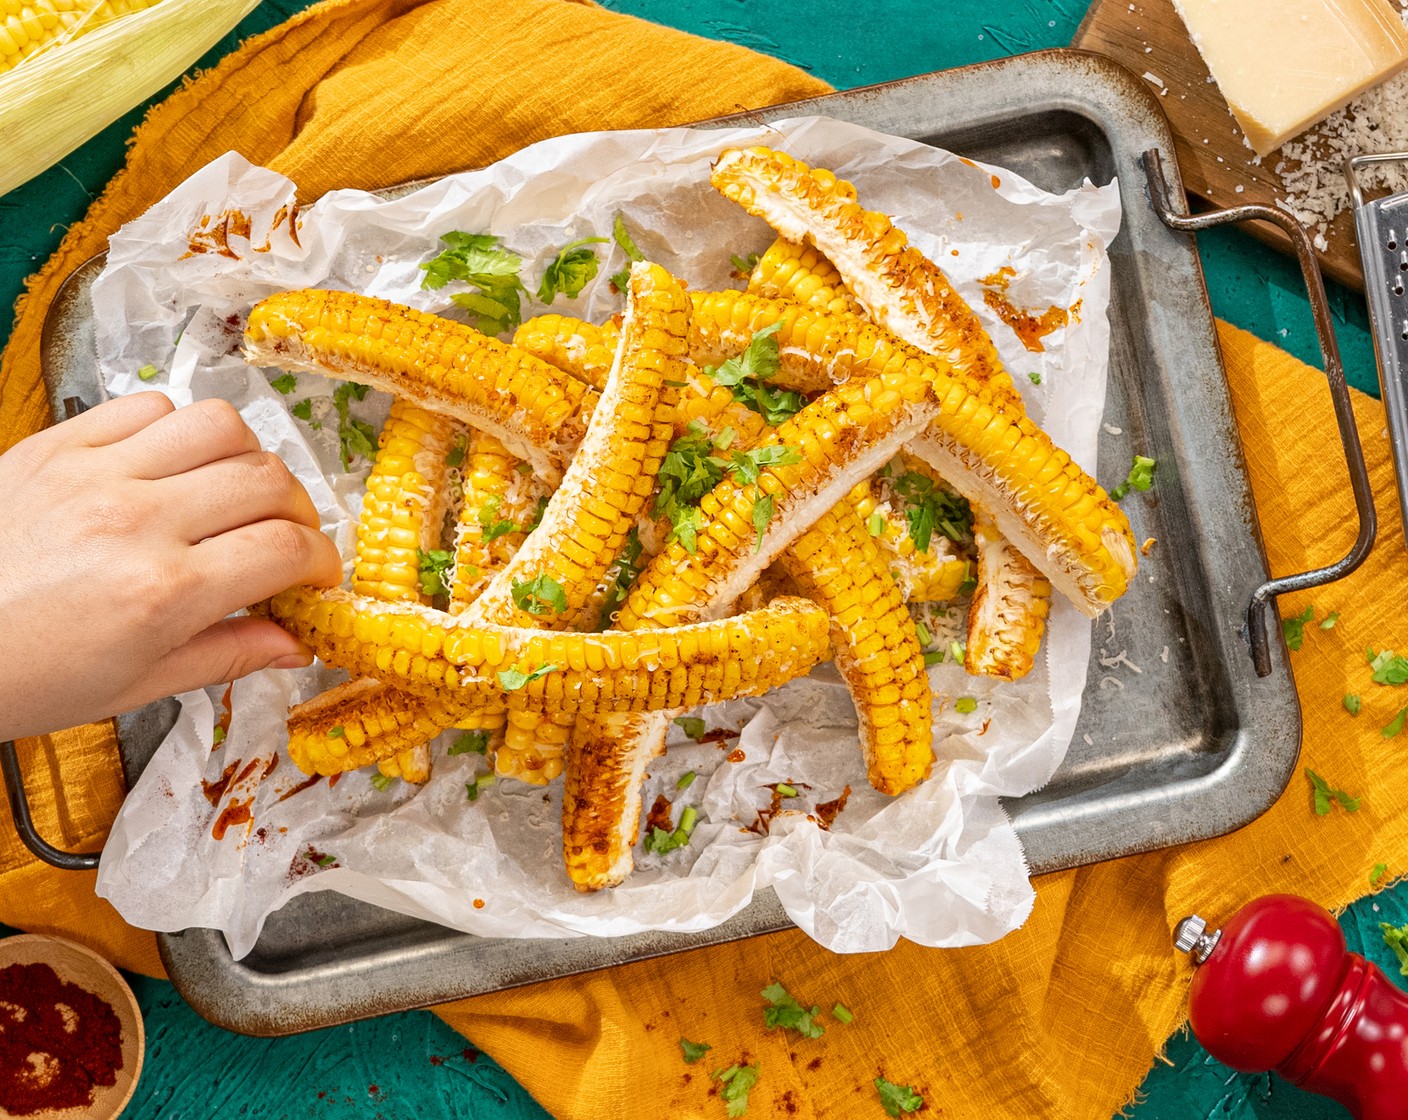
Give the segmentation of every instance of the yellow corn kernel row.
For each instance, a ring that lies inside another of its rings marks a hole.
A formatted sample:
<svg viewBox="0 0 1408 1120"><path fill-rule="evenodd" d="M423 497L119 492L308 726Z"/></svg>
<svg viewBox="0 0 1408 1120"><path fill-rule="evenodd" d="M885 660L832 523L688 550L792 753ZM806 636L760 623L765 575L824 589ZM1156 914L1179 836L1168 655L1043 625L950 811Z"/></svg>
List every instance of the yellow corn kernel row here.
<svg viewBox="0 0 1408 1120"><path fill-rule="evenodd" d="M878 510L880 516L881 532L875 539L905 602L940 602L958 598L963 581L975 573L973 565L958 554L946 537L936 534L931 539L929 550L918 551L910 538L907 523L878 501L871 481L867 479L856 485L848 496L848 500L868 532L871 519Z"/></svg>
<svg viewBox="0 0 1408 1120"><path fill-rule="evenodd" d="M446 459L458 428L454 421L427 411L401 398L394 401L379 440L377 455L367 480L367 489L357 527L352 588L359 594L382 599L428 602L420 580L420 553L438 548L446 509Z"/></svg>
<svg viewBox="0 0 1408 1120"><path fill-rule="evenodd" d="M816 171L788 155L761 147L725 151L714 164L710 180L720 192L781 232L801 230L838 271L847 286L872 319L912 345L932 354L963 353L968 374L976 382L1010 394L1020 409L1020 398L979 318L957 292L940 268L907 242L909 238L883 214L862 208L852 190L838 189L834 174Z"/></svg>
<svg viewBox="0 0 1408 1120"><path fill-rule="evenodd" d="M863 314L863 308L847 287L839 272L821 252L808 243L791 241L780 235L758 261L750 276L747 291L764 297L786 299L831 314Z"/></svg>
<svg viewBox="0 0 1408 1120"><path fill-rule="evenodd" d="M372 297L343 292L305 289L271 295L253 307L245 331L245 356L251 363L356 380L398 395L497 436L515 454L530 461L547 482L556 482L584 431L583 410L590 411L594 390L554 367L462 324Z"/></svg>
<svg viewBox="0 0 1408 1120"><path fill-rule="evenodd" d="M1025 676L1033 667L1050 609L1051 583L1002 538L990 520L975 509L974 533L978 554L978 582L969 611L964 665L968 673L1015 680Z"/></svg>
<svg viewBox="0 0 1408 1120"><path fill-rule="evenodd" d="M121 16L153 6L160 0L0 0L0 74L41 53L78 38L90 31Z"/></svg>
<svg viewBox="0 0 1408 1120"><path fill-rule="evenodd" d="M428 743L422 743L401 751L391 757L380 760L377 764L379 772L386 777L400 778L413 784L422 784L429 780L431 772L431 758Z"/></svg>
<svg viewBox="0 0 1408 1120"><path fill-rule="evenodd" d="M779 563L806 596L826 609L830 618L834 661L854 699L870 785L884 794L899 794L927 777L933 762L932 696L915 625L873 539L851 505L844 500L825 513L780 556Z"/></svg>
<svg viewBox="0 0 1408 1120"><path fill-rule="evenodd" d="M599 326L575 318L550 313L531 318L520 325L513 338L514 346L582 380L600 390L604 388L614 360L619 339L619 325L612 320Z"/></svg>
<svg viewBox="0 0 1408 1120"><path fill-rule="evenodd" d="M503 739L495 758L495 772L499 777L512 778L529 784L546 785L563 772L565 749L576 716L568 714L550 715L534 711L509 711Z"/></svg>
<svg viewBox="0 0 1408 1120"><path fill-rule="evenodd" d="M440 732L442 720L455 718L440 705L426 703L423 698L385 688L372 679L358 679L333 688L295 707L288 718L289 752L292 761L306 774L332 775L396 757L425 743Z"/></svg>
<svg viewBox="0 0 1408 1120"><path fill-rule="evenodd" d="M690 304L682 286L661 267L642 261L631 266L629 298L621 333L620 356L574 458L546 508L540 525L466 612L466 617L513 625L558 628L578 625L582 612L650 502L656 474L669 447L682 374ZM515 601L513 589L544 575L561 586L565 609L545 608L530 612Z"/></svg>
<svg viewBox="0 0 1408 1120"><path fill-rule="evenodd" d="M384 603L355 596L344 590L294 587L270 599L261 610L302 641L328 666L347 669L357 676L395 682L396 688L442 703L437 716L447 727L472 713L507 709L589 713L682 709L761 692L809 671L830 650L826 612L806 599L779 599L760 611L697 625L640 632L569 633L470 623L450 615L408 603Z"/></svg>
<svg viewBox="0 0 1408 1120"><path fill-rule="evenodd" d="M470 430L462 465L463 499L456 525L454 573L450 590L449 613L458 614L468 607L519 549L527 536L526 526L531 523L539 496L546 495L523 470L524 461L510 454L502 442L488 433ZM508 520L520 527L484 541L486 522L491 525Z"/></svg>

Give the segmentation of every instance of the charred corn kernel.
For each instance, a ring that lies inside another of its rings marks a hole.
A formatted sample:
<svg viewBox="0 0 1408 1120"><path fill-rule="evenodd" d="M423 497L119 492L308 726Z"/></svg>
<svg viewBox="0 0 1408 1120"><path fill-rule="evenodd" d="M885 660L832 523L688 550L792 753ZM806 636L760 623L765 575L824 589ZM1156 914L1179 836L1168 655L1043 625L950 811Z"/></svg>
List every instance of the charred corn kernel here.
<svg viewBox="0 0 1408 1120"><path fill-rule="evenodd" d="M856 707L869 782L880 792L895 795L927 778L934 758L931 697L916 629L877 545L849 502L843 501L824 514L781 555L778 562L805 595L826 609L831 619L833 660L846 682ZM878 729L896 722L904 731L897 737L882 736Z"/></svg>
<svg viewBox="0 0 1408 1120"><path fill-rule="evenodd" d="M619 325L612 320L598 326L571 317L554 314L544 314L525 321L514 334L513 343L518 348L597 388L603 389L616 354L620 331Z"/></svg>
<svg viewBox="0 0 1408 1120"><path fill-rule="evenodd" d="M641 261L630 268L629 300L621 332L618 357L582 443L544 512L540 525L467 611L465 616L522 626L554 628L595 624L596 617L582 618L599 584L620 553L629 534L646 511L650 488L669 444L682 374L690 303L681 284L660 267ZM562 609L533 615L515 603L512 589L540 577L551 577L563 592Z"/></svg>
<svg viewBox="0 0 1408 1120"><path fill-rule="evenodd" d="M498 776L517 779L529 784L546 785L562 773L567 740L576 718L570 714L557 714L551 717L539 711L509 711L503 742L495 758L495 769Z"/></svg>
<svg viewBox="0 0 1408 1120"><path fill-rule="evenodd" d="M394 402L379 441L378 453L370 473L356 535L356 557L352 581L352 590L371 597L429 602L422 588L419 569L421 553L438 548L446 509L446 458L456 434L456 422L399 399Z"/></svg>
<svg viewBox="0 0 1408 1120"><path fill-rule="evenodd" d="M885 215L864 209L850 191L841 189L833 174L818 172L790 156L762 147L726 150L715 163L710 180L723 194L790 237L802 231L836 269L850 291L873 320L911 344L933 354L963 353L969 377L1003 397L1009 409L1021 409L1020 399L980 320L937 266L926 258Z"/></svg>
<svg viewBox="0 0 1408 1120"><path fill-rule="evenodd" d="M395 678L395 688L439 702L438 725L447 728L472 713L499 709L542 709L549 700L555 713L641 710L649 693L650 673L638 641L618 631L553 635L565 652L571 646L598 647L621 667L597 673L532 662L527 651L542 640L542 632L482 623L478 624L415 604L369 600L340 589L324 590L296 586L274 597L259 609L301 640L329 666L346 669L360 677ZM684 707L684 691L699 684L707 702L760 693L805 672L826 655L829 647L826 613L810 601L779 598L762 611L659 633L654 640L681 645L686 636L696 639L703 656L678 658L685 674L670 674L670 687L658 700L665 708ZM396 645L380 648L355 637L338 637L338 624L318 626L320 604L330 608L333 617L371 618L391 624L382 628ZM434 658L411 656L405 644L426 645L411 636L427 630L479 634L479 643L440 641L441 654ZM786 653L754 648L751 636L763 629L787 632ZM719 659L740 650L750 651L740 662L736 679L717 674ZM447 666L456 669L455 687L449 688ZM434 684L437 669L442 683Z"/></svg>
<svg viewBox="0 0 1408 1120"><path fill-rule="evenodd" d="M370 679L359 679L334 688L293 708L288 720L290 758L304 773L330 775L395 758L402 753L415 750L440 733L443 721L455 718L440 704L389 689Z"/></svg>
<svg viewBox="0 0 1408 1120"><path fill-rule="evenodd" d="M525 540L540 499L547 496L547 490L530 474L519 469L525 462L510 454L502 442L485 432L470 431L462 467L463 500L456 525L454 574L450 591L450 612L459 614L482 593L497 572L509 562ZM504 523L511 523L515 528L503 533Z"/></svg>
<svg viewBox="0 0 1408 1120"><path fill-rule="evenodd" d="M398 777L413 784L423 784L429 779L431 771L431 759L428 745L423 743L403 750L391 757L378 762L378 770L383 775L394 778Z"/></svg>
<svg viewBox="0 0 1408 1120"><path fill-rule="evenodd" d="M879 547L894 581L906 602L943 602L959 597L962 584L974 573L973 564L961 556L948 538L936 533L931 538L929 549L922 551L916 549L905 520L895 514L888 504L878 502L870 479L857 484L848 496L848 501ZM879 535L869 532L871 528L879 528Z"/></svg>
<svg viewBox="0 0 1408 1120"><path fill-rule="evenodd" d="M1050 609L1051 585L1034 567L997 533L995 526L981 511L975 510L974 535L978 552L977 585L969 610L965 651L965 669L970 673L1015 680L1025 676L1032 668Z"/></svg>
<svg viewBox="0 0 1408 1120"><path fill-rule="evenodd" d="M751 274L747 290L751 293L772 298L788 299L830 314L864 312L861 304L850 292L840 274L825 256L812 245L779 237L760 259Z"/></svg>
<svg viewBox="0 0 1408 1120"><path fill-rule="evenodd" d="M527 459L547 482L556 481L580 438L595 394L589 387L548 364L459 323L368 296L324 290L299 290L269 296L252 309L245 331L245 357L252 363L356 380L410 399L430 410L449 415L502 440L513 453Z"/></svg>

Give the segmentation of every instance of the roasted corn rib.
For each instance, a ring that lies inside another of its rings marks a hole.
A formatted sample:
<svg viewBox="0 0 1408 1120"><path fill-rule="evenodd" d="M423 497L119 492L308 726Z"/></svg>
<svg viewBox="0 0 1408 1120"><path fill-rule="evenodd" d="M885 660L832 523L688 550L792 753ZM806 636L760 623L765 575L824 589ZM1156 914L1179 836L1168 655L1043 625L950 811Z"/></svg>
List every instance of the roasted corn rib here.
<svg viewBox="0 0 1408 1120"><path fill-rule="evenodd" d="M422 784L429 780L431 772L431 757L428 743L422 743L401 751L391 757L380 760L377 765L380 773L384 776L394 778L398 777L413 784Z"/></svg>
<svg viewBox="0 0 1408 1120"><path fill-rule="evenodd" d="M660 267L642 261L631 266L629 300L616 359L598 408L560 486L549 501L540 525L466 613L474 619L558 628L580 624L580 615L650 501L656 474L669 445L684 366L683 358L691 304L678 282ZM542 575L553 579L564 597L558 608L531 612L515 603L515 589Z"/></svg>
<svg viewBox="0 0 1408 1120"><path fill-rule="evenodd" d="M251 363L358 380L455 418L498 437L515 454L530 461L547 482L556 482L584 431L584 415L590 411L594 390L554 367L459 323L375 298L344 292L307 289L271 295L252 308L245 331L245 356Z"/></svg>
<svg viewBox="0 0 1408 1120"><path fill-rule="evenodd" d="M969 673L1015 680L1025 676L1033 666L1050 608L1051 584L997 533L996 527L983 514L975 514L974 533L978 556L978 581L969 612L964 666Z"/></svg>
<svg viewBox="0 0 1408 1120"><path fill-rule="evenodd" d="M475 623L411 603L386 603L355 596L346 591L294 587L274 597L259 609L305 643L326 664L365 677L396 681L398 688L445 703L446 724L485 710L520 709L591 714L687 708L764 691L804 673L830 653L826 612L806 599L778 599L763 610L731 618L644 633L563 633Z"/></svg>
<svg viewBox="0 0 1408 1120"><path fill-rule="evenodd" d="M879 533L873 535L905 602L945 602L959 597L964 581L975 574L972 563L961 556L947 537L934 533L927 550L918 550L909 534L908 526L888 505L877 500L871 479L857 483L847 498L861 521L869 526L877 516Z"/></svg>
<svg viewBox="0 0 1408 1120"><path fill-rule="evenodd" d="M340 685L296 706L288 719L289 751L291 759L304 773L331 775L397 757L401 752L411 750L437 736L444 727L454 722L455 716L445 705L383 687L375 680L363 678Z"/></svg>
<svg viewBox="0 0 1408 1120"><path fill-rule="evenodd" d="M523 322L514 334L513 345L599 389L605 388L606 380L614 361L619 339L619 325L613 321L595 325L576 318L550 313L537 316Z"/></svg>
<svg viewBox="0 0 1408 1120"><path fill-rule="evenodd" d="M848 287L873 320L916 347L935 354L963 353L968 375L1011 405L1021 402L981 322L938 267L910 244L907 237L883 214L866 210L855 200L854 188L840 189L834 176L768 148L725 150L714 165L710 180L724 195L767 222L782 236L795 242L807 237L832 262Z"/></svg>
<svg viewBox="0 0 1408 1120"><path fill-rule="evenodd" d="M446 460L458 427L453 421L399 399L394 402L379 441L378 451L367 481L367 490L357 527L352 587L355 592L377 598L428 602L420 577L420 555L438 548L446 510Z"/></svg>
<svg viewBox="0 0 1408 1120"><path fill-rule="evenodd" d="M510 561L528 535L540 498L546 498L547 490L539 485L525 462L510 454L502 442L486 432L469 431L462 464L463 499L455 529L455 559L449 598L449 613L460 613L482 593L496 573Z"/></svg>
<svg viewBox="0 0 1408 1120"><path fill-rule="evenodd" d="M750 276L747 292L765 297L785 299L832 314L843 313L863 313L863 307L846 286L839 272L821 252L808 242L792 241L779 236L756 264Z"/></svg>

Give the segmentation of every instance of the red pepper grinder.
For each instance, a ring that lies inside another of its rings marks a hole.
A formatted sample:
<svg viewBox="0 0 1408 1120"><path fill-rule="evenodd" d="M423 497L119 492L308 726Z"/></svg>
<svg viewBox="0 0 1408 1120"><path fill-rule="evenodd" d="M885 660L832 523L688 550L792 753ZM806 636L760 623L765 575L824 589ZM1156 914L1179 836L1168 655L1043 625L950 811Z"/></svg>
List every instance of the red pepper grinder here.
<svg viewBox="0 0 1408 1120"><path fill-rule="evenodd" d="M1343 933L1331 914L1311 901L1292 895L1269 895L1245 905L1222 930L1206 933L1206 923L1196 915L1180 922L1175 931L1176 948L1191 953L1198 968L1190 988L1190 1019L1195 1036L1214 1057L1242 1073L1275 1070L1297 1086L1341 1101L1358 1120L1408 1120L1408 997L1376 965L1348 951Z"/></svg>

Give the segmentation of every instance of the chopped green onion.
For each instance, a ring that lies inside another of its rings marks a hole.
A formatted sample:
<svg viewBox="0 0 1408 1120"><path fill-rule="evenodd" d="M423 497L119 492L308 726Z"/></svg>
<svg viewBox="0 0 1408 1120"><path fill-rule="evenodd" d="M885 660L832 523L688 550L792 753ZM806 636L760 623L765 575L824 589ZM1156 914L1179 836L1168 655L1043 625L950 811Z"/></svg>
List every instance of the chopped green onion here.
<svg viewBox="0 0 1408 1120"><path fill-rule="evenodd" d="M958 698L955 702L955 710L961 714L969 714L975 712L977 708L977 702L975 698L966 696Z"/></svg>
<svg viewBox="0 0 1408 1120"><path fill-rule="evenodd" d="M371 784L377 791L386 791L396 779L392 776L381 773L377 773L371 777Z"/></svg>
<svg viewBox="0 0 1408 1120"><path fill-rule="evenodd" d="M447 756L455 756L466 753L486 754L490 735L489 730L481 729L465 732L458 736L447 750Z"/></svg>
<svg viewBox="0 0 1408 1120"><path fill-rule="evenodd" d="M688 789L693 783L697 776L695 772L691 770L682 775L678 780L676 784L676 789L680 791Z"/></svg>
<svg viewBox="0 0 1408 1120"><path fill-rule="evenodd" d="M784 798L794 798L798 796L798 792L795 787L787 783L775 783L774 789L777 794Z"/></svg>
<svg viewBox="0 0 1408 1120"><path fill-rule="evenodd" d="M154 364L146 364L139 368L136 375L142 382L148 382L158 376L159 370Z"/></svg>
<svg viewBox="0 0 1408 1120"><path fill-rule="evenodd" d="M343 738L345 735L345 728L340 724L329 729L327 735L331 738Z"/></svg>
<svg viewBox="0 0 1408 1120"><path fill-rule="evenodd" d="M853 1022L854 1016L852 1012L838 1001L832 1009L832 1016L844 1024L849 1024Z"/></svg>

